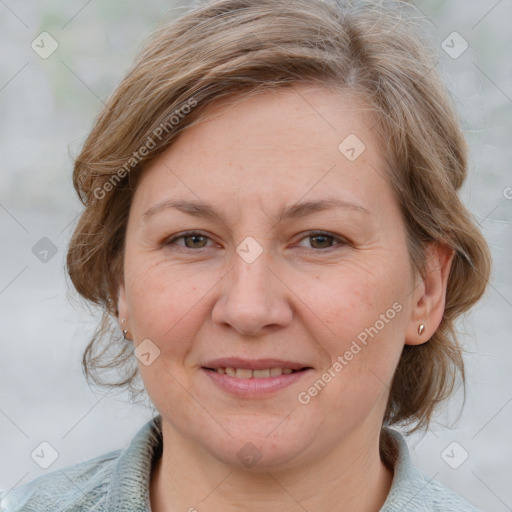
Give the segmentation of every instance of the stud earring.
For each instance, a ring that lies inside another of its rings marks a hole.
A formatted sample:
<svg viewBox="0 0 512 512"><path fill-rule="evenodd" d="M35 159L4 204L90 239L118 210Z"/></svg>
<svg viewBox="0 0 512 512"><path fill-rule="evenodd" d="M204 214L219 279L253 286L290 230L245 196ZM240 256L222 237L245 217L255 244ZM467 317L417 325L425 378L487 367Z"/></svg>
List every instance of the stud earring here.
<svg viewBox="0 0 512 512"><path fill-rule="evenodd" d="M425 325L424 324L420 324L418 328L418 334L420 335L424 332L425 328Z"/></svg>
<svg viewBox="0 0 512 512"><path fill-rule="evenodd" d="M128 330L126 329L122 329L123 336L124 340L127 340L127 336ZM124 324L126 321L126 319L122 319L121 324Z"/></svg>

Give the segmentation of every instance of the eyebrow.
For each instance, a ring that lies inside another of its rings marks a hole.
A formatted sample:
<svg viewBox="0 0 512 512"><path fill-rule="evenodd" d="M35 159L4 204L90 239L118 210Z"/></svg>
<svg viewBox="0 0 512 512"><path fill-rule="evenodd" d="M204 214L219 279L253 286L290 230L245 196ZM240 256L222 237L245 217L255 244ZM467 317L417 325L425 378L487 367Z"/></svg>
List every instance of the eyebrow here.
<svg viewBox="0 0 512 512"><path fill-rule="evenodd" d="M355 211L371 215L371 211L361 205L336 198L327 198L321 200L302 202L286 207L281 208L276 215L276 222L282 222L289 219L296 218L301 218L314 213L335 208L341 208ZM146 220L157 213L166 209L173 208L192 216L206 218L213 220L219 220L226 224L226 220L223 214L219 212L209 203L202 201L190 201L170 199L157 203L144 212L143 217Z"/></svg>

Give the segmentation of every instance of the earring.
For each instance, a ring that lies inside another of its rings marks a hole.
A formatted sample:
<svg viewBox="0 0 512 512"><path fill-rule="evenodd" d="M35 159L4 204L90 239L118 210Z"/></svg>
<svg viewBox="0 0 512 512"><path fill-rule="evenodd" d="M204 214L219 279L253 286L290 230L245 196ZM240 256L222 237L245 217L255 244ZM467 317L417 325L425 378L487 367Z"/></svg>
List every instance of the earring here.
<svg viewBox="0 0 512 512"><path fill-rule="evenodd" d="M424 324L420 324L418 328L418 334L420 335L424 332L425 328L425 325Z"/></svg>
<svg viewBox="0 0 512 512"><path fill-rule="evenodd" d="M127 336L128 330L126 329L122 329L123 336L124 340L127 340ZM121 324L124 324L126 321L126 319L122 319Z"/></svg>

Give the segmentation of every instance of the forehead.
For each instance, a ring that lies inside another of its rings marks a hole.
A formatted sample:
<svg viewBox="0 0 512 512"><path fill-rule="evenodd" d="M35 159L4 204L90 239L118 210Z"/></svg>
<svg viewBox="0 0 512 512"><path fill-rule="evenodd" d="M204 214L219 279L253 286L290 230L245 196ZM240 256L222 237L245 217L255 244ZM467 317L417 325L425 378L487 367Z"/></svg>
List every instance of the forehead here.
<svg viewBox="0 0 512 512"><path fill-rule="evenodd" d="M200 122L186 129L174 143L144 171L136 195L147 206L167 198L170 190L175 191L174 197L201 198L209 202L225 201L228 197L242 199L258 195L260 204L269 202L282 204L285 199L298 200L307 193L309 199L318 199L333 192L368 203L374 201L375 189L387 186L384 176L384 157L371 130L374 119L370 107L340 92L311 86L294 86L266 92L247 98L243 97L215 102L206 109Z"/></svg>
<svg viewBox="0 0 512 512"><path fill-rule="evenodd" d="M194 144L199 140L216 144L211 150L229 143L231 151L228 156L238 156L243 158L248 150L255 149L275 150L283 155L283 150L310 152L338 154L340 142L348 135L357 135L364 144L374 145L374 135L371 130L375 121L374 109L351 91L343 92L323 87L302 84L264 91L252 96L239 95L226 99L218 100L204 108L199 123L187 128L181 136L181 144Z"/></svg>

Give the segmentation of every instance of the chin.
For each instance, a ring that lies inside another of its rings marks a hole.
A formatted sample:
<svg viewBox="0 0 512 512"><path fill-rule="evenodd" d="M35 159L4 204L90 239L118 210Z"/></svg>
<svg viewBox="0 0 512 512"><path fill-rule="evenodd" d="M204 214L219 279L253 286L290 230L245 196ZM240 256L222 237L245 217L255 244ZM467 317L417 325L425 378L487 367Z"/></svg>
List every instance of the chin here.
<svg viewBox="0 0 512 512"><path fill-rule="evenodd" d="M284 471L297 466L297 458L304 458L306 450L310 450L313 440L304 435L305 428L300 426L284 428L282 424L277 430L276 427L279 423L274 418L272 422L264 422L261 426L244 428L243 424L239 424L238 431L230 430L232 437L228 435L219 440L209 439L204 447L216 458L224 463L237 469L256 473L270 471ZM271 427L267 426L272 423Z"/></svg>
<svg viewBox="0 0 512 512"><path fill-rule="evenodd" d="M212 455L225 464L241 471L248 471L252 473L260 473L286 471L293 467L297 467L297 458L306 449L297 449L297 447L275 447L270 442L256 444L249 441L233 452L233 445L226 447L227 451L220 451L218 446L215 447Z"/></svg>

